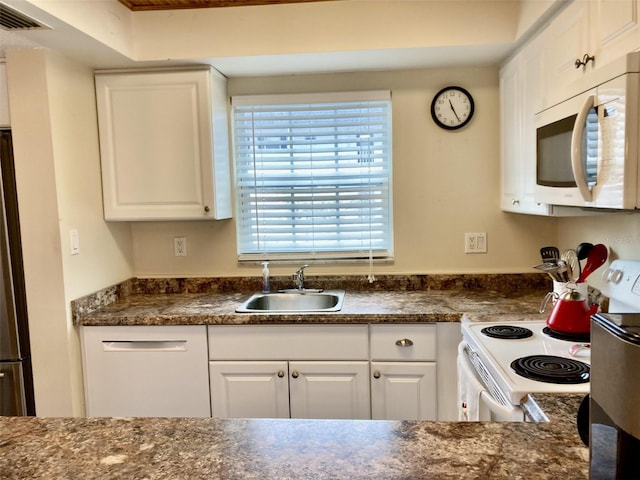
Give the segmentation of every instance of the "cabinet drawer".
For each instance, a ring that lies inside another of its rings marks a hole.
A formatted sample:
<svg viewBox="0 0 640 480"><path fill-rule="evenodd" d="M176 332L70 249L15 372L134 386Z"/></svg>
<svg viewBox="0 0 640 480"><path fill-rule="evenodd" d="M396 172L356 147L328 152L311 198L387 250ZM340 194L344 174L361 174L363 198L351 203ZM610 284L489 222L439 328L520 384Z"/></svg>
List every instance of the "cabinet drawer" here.
<svg viewBox="0 0 640 480"><path fill-rule="evenodd" d="M371 356L372 360L396 360L415 361L436 360L436 328L434 324L422 325L409 324L407 325L371 325Z"/></svg>
<svg viewBox="0 0 640 480"><path fill-rule="evenodd" d="M249 325L218 325L208 327L210 360L368 360L368 325L362 325Z"/></svg>

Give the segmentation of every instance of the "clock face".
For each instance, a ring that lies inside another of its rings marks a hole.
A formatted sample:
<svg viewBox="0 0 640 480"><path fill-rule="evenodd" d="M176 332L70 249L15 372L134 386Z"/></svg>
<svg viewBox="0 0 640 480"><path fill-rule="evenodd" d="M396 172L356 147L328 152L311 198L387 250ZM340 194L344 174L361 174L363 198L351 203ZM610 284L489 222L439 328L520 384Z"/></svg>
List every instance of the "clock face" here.
<svg viewBox="0 0 640 480"><path fill-rule="evenodd" d="M436 124L445 129L451 130L458 129L466 125L472 118L474 111L474 102L470 93L462 87L452 86L444 88L437 93L432 102L431 107L431 115Z"/></svg>

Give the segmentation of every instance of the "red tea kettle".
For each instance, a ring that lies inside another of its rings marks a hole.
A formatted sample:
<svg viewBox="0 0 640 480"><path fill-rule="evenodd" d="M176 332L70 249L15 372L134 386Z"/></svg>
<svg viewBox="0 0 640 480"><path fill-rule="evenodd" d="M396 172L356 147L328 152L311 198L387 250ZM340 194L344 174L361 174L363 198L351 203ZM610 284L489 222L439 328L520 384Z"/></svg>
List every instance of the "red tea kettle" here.
<svg viewBox="0 0 640 480"><path fill-rule="evenodd" d="M589 307L586 296L575 290L569 289L568 291L560 295L547 319L546 324L552 330L565 334L588 334L590 331L590 317L597 312L598 307L597 303Z"/></svg>

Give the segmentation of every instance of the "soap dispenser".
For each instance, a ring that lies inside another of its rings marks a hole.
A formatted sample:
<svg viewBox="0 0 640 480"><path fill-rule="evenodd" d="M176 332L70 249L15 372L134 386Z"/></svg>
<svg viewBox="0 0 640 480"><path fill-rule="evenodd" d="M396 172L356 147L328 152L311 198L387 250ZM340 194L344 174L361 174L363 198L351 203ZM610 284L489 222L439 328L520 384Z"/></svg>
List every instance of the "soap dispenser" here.
<svg viewBox="0 0 640 480"><path fill-rule="evenodd" d="M263 293L269 293L270 291L270 277L269 279L270 274L268 266L269 262L266 261L261 263L263 266L262 274L263 278L263 287L262 289Z"/></svg>

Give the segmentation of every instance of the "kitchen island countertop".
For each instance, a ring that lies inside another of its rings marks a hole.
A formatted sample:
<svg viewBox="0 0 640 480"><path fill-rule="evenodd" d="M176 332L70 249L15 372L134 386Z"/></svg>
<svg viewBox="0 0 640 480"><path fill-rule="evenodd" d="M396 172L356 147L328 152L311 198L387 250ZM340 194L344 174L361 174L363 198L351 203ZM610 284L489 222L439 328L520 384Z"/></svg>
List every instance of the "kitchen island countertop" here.
<svg viewBox="0 0 640 480"><path fill-rule="evenodd" d="M575 431L568 431L563 423L502 423L345 420L195 419L136 418L131 419L0 417L0 476L4 479L45 478L68 479L271 479L286 480L349 479L523 479L588 478L587 448L583 447Z"/></svg>

